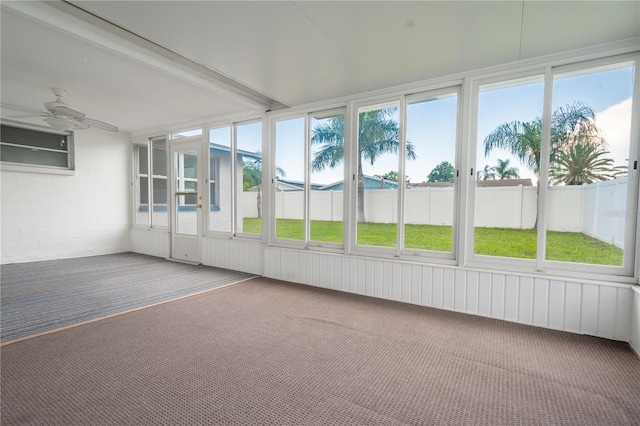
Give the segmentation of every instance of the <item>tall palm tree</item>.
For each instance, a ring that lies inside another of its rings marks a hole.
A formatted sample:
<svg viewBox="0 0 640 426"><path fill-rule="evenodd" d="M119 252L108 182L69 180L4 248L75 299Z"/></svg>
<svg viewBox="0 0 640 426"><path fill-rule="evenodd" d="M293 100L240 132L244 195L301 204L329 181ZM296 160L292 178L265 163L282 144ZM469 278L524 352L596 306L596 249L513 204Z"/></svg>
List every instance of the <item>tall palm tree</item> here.
<svg viewBox="0 0 640 426"><path fill-rule="evenodd" d="M495 167L490 167L489 165L485 165L483 170L478 172L477 171L477 176L478 180L492 180L496 178L496 174L494 168Z"/></svg>
<svg viewBox="0 0 640 426"><path fill-rule="evenodd" d="M505 160L497 159L498 164L492 168L496 175L500 180L515 178L519 178L519 174L518 169L514 167L510 167L510 160L508 159Z"/></svg>
<svg viewBox="0 0 640 426"><path fill-rule="evenodd" d="M605 143L600 130L595 122L595 113L590 107L577 101L572 105L567 105L556 110L552 113L551 128L550 163L554 162L558 151L568 146L580 143L601 146ZM495 149L504 149L516 157L536 174L540 173L540 161L542 130L542 118L538 116L535 120L528 122L515 121L503 123L484 139L484 152L486 157Z"/></svg>
<svg viewBox="0 0 640 426"><path fill-rule="evenodd" d="M357 167L358 184L357 195L357 219L359 223L365 222L364 205L364 177L361 163L366 160L373 165L380 156L387 153L397 153L400 147L398 122L394 117L394 107L359 113L358 138L359 155ZM312 144L322 145L315 153L311 165L313 171L321 171L328 167L333 168L342 163L344 156L344 117L338 115L318 125L313 129ZM413 145L408 141L406 145L407 158L412 159L416 158Z"/></svg>
<svg viewBox="0 0 640 426"><path fill-rule="evenodd" d="M559 108L553 112L551 120L550 145L550 162L552 169L560 152L580 143L600 147L606 143L603 138L600 130L595 122L595 113L590 107L580 102L576 102L572 105L567 105ZM495 149L504 149L516 157L537 175L540 173L540 162L542 139L542 118L539 117L529 122L514 121L501 124L484 139L484 152L486 157ZM536 216L535 226L537 230L537 218Z"/></svg>
<svg viewBox="0 0 640 426"><path fill-rule="evenodd" d="M550 171L550 182L554 184L577 185L587 184L599 181L609 180L626 173L626 167L622 166L614 166L614 162L612 158L604 158L609 152L602 148L593 145L578 143L559 153L553 167Z"/></svg>

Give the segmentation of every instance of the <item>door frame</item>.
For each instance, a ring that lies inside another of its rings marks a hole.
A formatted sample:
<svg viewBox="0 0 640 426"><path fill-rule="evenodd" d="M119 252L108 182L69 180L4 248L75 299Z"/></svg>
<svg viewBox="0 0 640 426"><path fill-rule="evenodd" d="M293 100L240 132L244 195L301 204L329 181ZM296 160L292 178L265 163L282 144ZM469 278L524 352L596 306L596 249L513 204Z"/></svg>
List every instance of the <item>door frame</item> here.
<svg viewBox="0 0 640 426"><path fill-rule="evenodd" d="M168 201L169 206L170 260L193 264L201 264L201 243L203 224L203 216L202 212L203 198L203 185L205 184L202 153L202 136L194 136L196 137L183 138L176 140L170 140L168 143L169 157L169 190L170 196ZM196 177L197 181L196 192L197 201L195 210L196 216L196 228L195 235L187 234L182 234L177 232L176 195L176 190L177 178L175 168L175 153L188 152L196 152L197 158L196 169Z"/></svg>

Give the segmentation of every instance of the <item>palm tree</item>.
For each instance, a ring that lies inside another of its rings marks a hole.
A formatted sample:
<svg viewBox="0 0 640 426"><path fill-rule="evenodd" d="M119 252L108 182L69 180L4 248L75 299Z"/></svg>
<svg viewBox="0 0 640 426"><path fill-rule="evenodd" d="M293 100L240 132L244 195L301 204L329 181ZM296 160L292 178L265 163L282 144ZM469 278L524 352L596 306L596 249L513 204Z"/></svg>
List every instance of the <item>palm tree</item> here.
<svg viewBox="0 0 640 426"><path fill-rule="evenodd" d="M515 178L519 178L519 173L517 168L509 166L510 160L506 159L506 160L497 159L498 164L492 168L496 175L500 180Z"/></svg>
<svg viewBox="0 0 640 426"><path fill-rule="evenodd" d="M485 165L483 170L478 172L477 175L478 180L492 180L496 178L496 174L494 168L495 167L490 167L489 165Z"/></svg>
<svg viewBox="0 0 640 426"><path fill-rule="evenodd" d="M256 188L257 192L256 200L258 217L262 217L261 211L262 185L262 164L261 160L253 159L249 161L245 160L243 162L243 191L247 191L251 188ZM276 176L281 177L286 177L285 171L280 167L276 166ZM256 153L260 155L260 152Z"/></svg>
<svg viewBox="0 0 640 426"><path fill-rule="evenodd" d="M580 143L597 147L603 146L605 142L598 127L595 122L595 113L590 107L580 102L576 102L572 105L567 105L559 108L553 112L551 120L550 145L550 160L551 168L555 167L556 160L560 152ZM542 138L542 118L538 116L535 120L528 122L515 121L503 123L484 139L484 152L486 157L495 149L503 149L509 152L538 175L540 171L540 162ZM537 229L537 217L533 228Z"/></svg>
<svg viewBox="0 0 640 426"><path fill-rule="evenodd" d="M558 151L568 146L580 143L600 146L605 143L600 131L595 122L595 113L591 108L581 102L577 102L572 105L567 105L558 109L552 114L551 127L550 162L554 163ZM498 127L484 139L484 152L486 157L495 149L504 149L516 157L536 174L540 173L540 160L542 129L542 118L539 117L530 122L513 121L504 123Z"/></svg>
<svg viewBox="0 0 640 426"><path fill-rule="evenodd" d="M386 153L397 153L400 147L399 138L399 128L397 120L393 117L395 108L387 108L359 113L358 138L359 155L357 169L358 182L357 199L357 219L359 223L365 222L364 207L364 177L362 169L362 163L364 159L373 165L380 156ZM321 171L328 167L333 168L340 164L344 158L344 116L335 116L318 125L313 129L312 144L322 145L319 150L315 152L311 165L313 171ZM412 144L407 142L406 146L407 158L412 159L417 158Z"/></svg>
<svg viewBox="0 0 640 426"><path fill-rule="evenodd" d="M587 184L599 181L609 180L626 173L626 167L622 166L614 166L614 162L612 158L604 158L602 157L610 153L603 148L592 145L579 143L559 153L553 167L550 171L550 184L578 185Z"/></svg>

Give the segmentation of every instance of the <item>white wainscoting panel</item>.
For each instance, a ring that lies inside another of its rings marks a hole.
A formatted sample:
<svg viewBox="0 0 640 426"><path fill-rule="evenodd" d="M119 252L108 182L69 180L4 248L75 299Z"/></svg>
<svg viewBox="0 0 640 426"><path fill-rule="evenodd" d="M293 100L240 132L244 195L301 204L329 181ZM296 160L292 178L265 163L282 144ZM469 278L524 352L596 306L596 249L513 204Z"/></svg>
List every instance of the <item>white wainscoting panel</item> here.
<svg viewBox="0 0 640 426"><path fill-rule="evenodd" d="M263 274L264 247L261 241L246 240L225 238L205 237L202 238L201 253L201 258L204 265L244 272L260 275Z"/></svg>
<svg viewBox="0 0 640 426"><path fill-rule="evenodd" d="M134 229L136 228L130 230L131 246L131 251L137 253L166 258L170 257L170 235L167 230L141 229Z"/></svg>
<svg viewBox="0 0 640 426"><path fill-rule="evenodd" d="M419 264L409 262L349 256L328 253L310 252L283 248L265 247L264 252L265 258L264 273L266 277L369 296L455 311L559 330L592 335L615 340L628 341L634 337L636 350L640 347L640 292L629 285L556 279L511 273L498 273L461 268ZM631 323L632 311L634 316L633 331Z"/></svg>
<svg viewBox="0 0 640 426"><path fill-rule="evenodd" d="M633 286L631 302L632 304L632 317L630 335L630 345L640 357L640 286Z"/></svg>

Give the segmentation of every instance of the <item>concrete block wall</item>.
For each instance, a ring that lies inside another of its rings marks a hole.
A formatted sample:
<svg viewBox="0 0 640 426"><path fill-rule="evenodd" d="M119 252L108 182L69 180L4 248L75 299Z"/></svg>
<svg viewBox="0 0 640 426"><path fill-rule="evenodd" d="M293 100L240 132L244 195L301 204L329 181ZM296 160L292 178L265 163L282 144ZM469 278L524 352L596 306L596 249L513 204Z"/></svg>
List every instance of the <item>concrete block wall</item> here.
<svg viewBox="0 0 640 426"><path fill-rule="evenodd" d="M63 175L4 170L0 171L1 189L0 201L1 217L1 264L75 257L121 252L130 250L129 209L130 144L128 136L93 129L75 132L75 174Z"/></svg>

